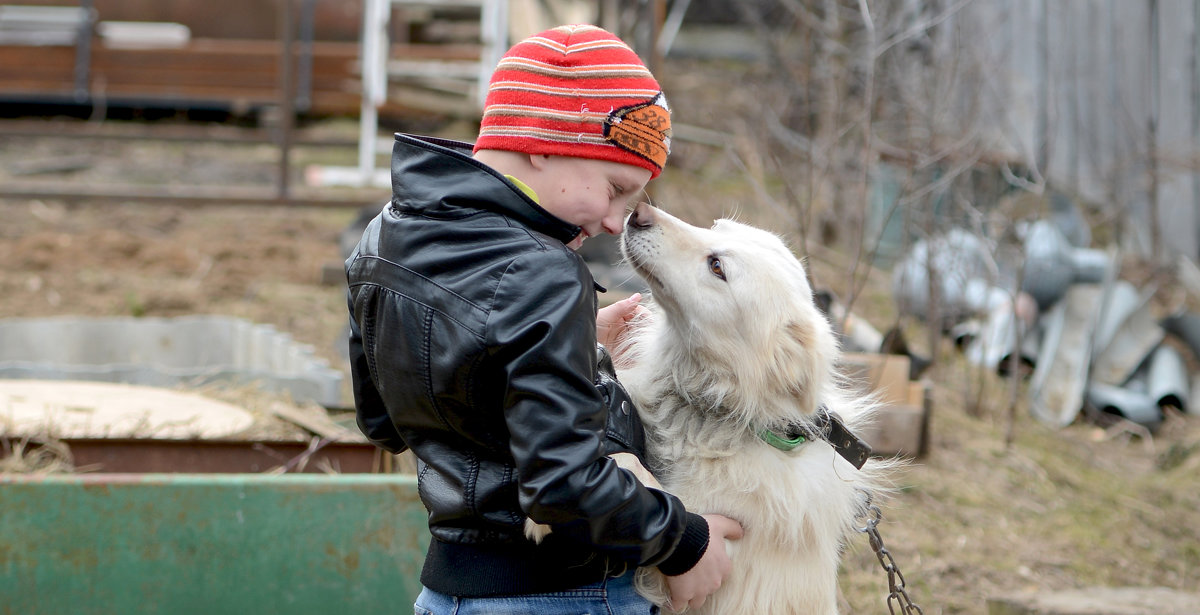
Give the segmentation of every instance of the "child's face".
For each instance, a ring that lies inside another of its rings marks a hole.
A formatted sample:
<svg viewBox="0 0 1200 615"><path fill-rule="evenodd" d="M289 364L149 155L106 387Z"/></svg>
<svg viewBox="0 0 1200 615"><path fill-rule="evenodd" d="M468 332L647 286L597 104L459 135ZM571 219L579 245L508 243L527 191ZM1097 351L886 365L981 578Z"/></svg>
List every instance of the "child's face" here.
<svg viewBox="0 0 1200 615"><path fill-rule="evenodd" d="M530 160L537 173L528 179L521 177L537 194L542 207L561 219L581 227L584 231L567 245L576 250L586 238L604 233L620 234L628 206L639 195L651 178L651 172L645 168L608 161L564 156L551 156L533 155Z"/></svg>

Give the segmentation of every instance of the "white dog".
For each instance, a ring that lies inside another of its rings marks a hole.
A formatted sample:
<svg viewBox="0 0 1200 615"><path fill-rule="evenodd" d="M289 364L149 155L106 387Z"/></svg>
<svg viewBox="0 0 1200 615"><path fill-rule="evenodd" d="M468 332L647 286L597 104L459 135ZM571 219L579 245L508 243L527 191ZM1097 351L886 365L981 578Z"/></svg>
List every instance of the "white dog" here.
<svg viewBox="0 0 1200 615"><path fill-rule="evenodd" d="M839 354L829 321L816 309L803 266L775 234L729 220L720 220L710 229L697 228L643 203L628 218L621 248L626 258L649 285L653 299L650 315L636 323L618 364L619 377L636 402L646 428L650 469L666 490L679 496L690 511L723 514L743 523L745 537L728 543L734 571L697 612L725 615L837 614L837 571L840 554L866 504L866 494L879 494L890 463L873 460L860 470L867 452L849 433L872 413L871 402L847 391L833 372ZM649 568L639 571L639 590L654 602L665 606L669 595L660 572ZM841 417L845 424L829 418L826 409Z"/></svg>

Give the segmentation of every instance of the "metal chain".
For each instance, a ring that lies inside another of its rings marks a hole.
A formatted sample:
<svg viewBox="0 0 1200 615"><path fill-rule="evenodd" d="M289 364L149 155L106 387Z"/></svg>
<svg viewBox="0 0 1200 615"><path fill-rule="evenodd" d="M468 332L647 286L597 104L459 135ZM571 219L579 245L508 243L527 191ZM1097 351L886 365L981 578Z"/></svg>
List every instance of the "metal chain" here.
<svg viewBox="0 0 1200 615"><path fill-rule="evenodd" d="M897 615L896 607L900 606L900 612L906 615L923 615L923 610L911 600L907 592L905 579L891 554L885 546L877 527L882 518L882 513L879 507L873 504L871 494L864 489L863 493L866 500L864 512L860 517L866 517L866 525L856 529L860 532L867 534L871 547L878 558L883 569L888 575L889 593L887 603L890 614Z"/></svg>

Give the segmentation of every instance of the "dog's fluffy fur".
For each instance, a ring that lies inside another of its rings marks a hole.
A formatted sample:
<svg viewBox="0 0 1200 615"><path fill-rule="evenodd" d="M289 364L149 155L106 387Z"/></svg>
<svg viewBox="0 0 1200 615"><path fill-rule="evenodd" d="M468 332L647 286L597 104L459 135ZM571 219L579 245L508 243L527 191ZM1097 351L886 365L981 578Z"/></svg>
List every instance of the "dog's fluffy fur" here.
<svg viewBox="0 0 1200 615"><path fill-rule="evenodd" d="M890 464L873 460L858 471L823 441L810 441L787 453L769 446L755 434L761 429L808 423L821 405L839 414L852 431L872 414L871 402L848 392L833 372L839 353L828 320L816 309L803 265L775 234L729 220L719 220L710 230L692 226L643 203L628 219L622 242L622 253L650 286L653 299L649 316L636 322L618 364L620 379L633 396L646 427L650 468L666 490L680 497L690 511L724 514L743 523L744 538L727 543L734 571L696 613L829 615L837 612L837 568L842 549L864 507L866 493L878 494ZM668 597L663 575L649 568L639 570L639 591L664 607Z"/></svg>

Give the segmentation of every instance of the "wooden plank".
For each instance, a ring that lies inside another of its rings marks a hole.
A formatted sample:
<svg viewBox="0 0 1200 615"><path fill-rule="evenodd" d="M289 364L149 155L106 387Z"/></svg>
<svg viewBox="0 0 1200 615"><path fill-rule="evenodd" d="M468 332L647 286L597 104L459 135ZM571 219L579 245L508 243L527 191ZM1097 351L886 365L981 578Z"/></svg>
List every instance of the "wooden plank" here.
<svg viewBox="0 0 1200 615"><path fill-rule="evenodd" d="M45 80L8 79L0 77L0 95L25 97L73 95L73 89L70 82Z"/></svg>
<svg viewBox="0 0 1200 615"><path fill-rule="evenodd" d="M92 81L93 85L102 81L107 88L137 86L145 87L150 91L163 88L194 87L219 87L259 89L274 82L275 71L244 71L240 72L207 70L177 71L164 68L148 69L133 69L125 67L112 67L95 70ZM358 92L357 81L345 76L315 75L312 79L310 90L350 91Z"/></svg>
<svg viewBox="0 0 1200 615"><path fill-rule="evenodd" d="M37 75L48 70L68 72L73 75L75 57L74 48L48 47L0 46L0 69L18 74Z"/></svg>
<svg viewBox="0 0 1200 615"><path fill-rule="evenodd" d="M184 47L168 49L114 49L98 44L93 50L89 75L92 92L112 100L159 101L166 104L196 102L273 104L279 100L277 89L280 44L275 40L213 39L193 39ZM0 45L0 93L35 99L40 95L55 98L74 97L75 51L73 47L40 47ZM311 111L317 113L358 114L361 83L358 73L358 43L319 41L314 43L310 84ZM390 57L414 61L478 60L482 46L471 44L440 45L420 44L393 44ZM394 99L380 109L383 115L403 113L414 106ZM416 108L430 110L428 102L421 102ZM453 103L436 107L457 108Z"/></svg>
<svg viewBox="0 0 1200 615"><path fill-rule="evenodd" d="M32 87L36 89L45 88L70 90L73 86L73 79L69 72L59 71L46 71L36 74L27 73L0 66L0 92L7 92Z"/></svg>
<svg viewBox="0 0 1200 615"><path fill-rule="evenodd" d="M149 53L145 50L111 49L99 48L93 53L92 66L93 71L125 69L138 70L151 70L155 69L188 71L199 70L235 72L274 71L278 64L278 54L246 53L239 53L231 51L207 51L192 49L164 49Z"/></svg>
<svg viewBox="0 0 1200 615"><path fill-rule="evenodd" d="M280 403L274 403L269 406L268 411L275 416L305 429L315 434L337 442L351 442L366 443L366 439L360 432L351 430L333 421L324 410L316 407L300 408Z"/></svg>
<svg viewBox="0 0 1200 615"><path fill-rule="evenodd" d="M256 88L233 88L217 86L204 86L196 85L172 88L154 88L141 84L126 85L109 83L103 93L109 98L126 97L124 98L143 100L152 98L167 101L215 101L273 103L278 101L278 96L273 88L268 87Z"/></svg>

